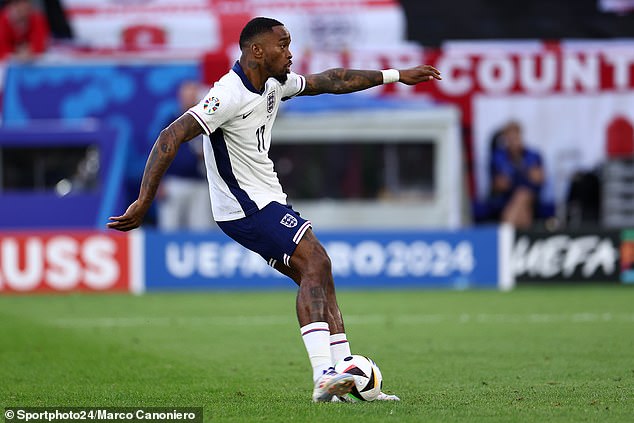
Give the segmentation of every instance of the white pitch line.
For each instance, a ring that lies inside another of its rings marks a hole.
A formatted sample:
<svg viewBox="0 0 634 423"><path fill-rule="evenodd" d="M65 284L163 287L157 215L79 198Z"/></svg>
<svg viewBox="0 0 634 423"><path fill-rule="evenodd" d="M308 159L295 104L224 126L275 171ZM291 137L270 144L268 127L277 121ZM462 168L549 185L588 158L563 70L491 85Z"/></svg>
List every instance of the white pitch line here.
<svg viewBox="0 0 634 423"><path fill-rule="evenodd" d="M592 323L634 323L634 313L588 312L572 313L494 314L485 313L439 314L418 314L396 315L373 314L367 315L344 315L344 320L347 324L358 325L377 325L389 323L404 325L426 325L443 323L464 324L540 324L563 323L583 324ZM83 318L79 317L58 318L47 321L50 325L61 328L105 328L189 326L268 326L291 325L297 324L293 315L267 315L260 316L161 317L87 317Z"/></svg>

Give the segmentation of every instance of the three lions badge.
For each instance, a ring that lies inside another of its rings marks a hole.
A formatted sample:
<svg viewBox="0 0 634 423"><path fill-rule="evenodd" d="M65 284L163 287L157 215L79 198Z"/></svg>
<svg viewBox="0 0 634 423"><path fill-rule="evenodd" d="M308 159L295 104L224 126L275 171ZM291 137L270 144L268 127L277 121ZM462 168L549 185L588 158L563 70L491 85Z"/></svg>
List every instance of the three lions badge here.
<svg viewBox="0 0 634 423"><path fill-rule="evenodd" d="M289 228L292 228L298 225L298 221L295 217L290 214L287 213L282 219L279 223Z"/></svg>
<svg viewBox="0 0 634 423"><path fill-rule="evenodd" d="M267 101L267 113L272 113L273 110L275 105L275 89L268 94Z"/></svg>

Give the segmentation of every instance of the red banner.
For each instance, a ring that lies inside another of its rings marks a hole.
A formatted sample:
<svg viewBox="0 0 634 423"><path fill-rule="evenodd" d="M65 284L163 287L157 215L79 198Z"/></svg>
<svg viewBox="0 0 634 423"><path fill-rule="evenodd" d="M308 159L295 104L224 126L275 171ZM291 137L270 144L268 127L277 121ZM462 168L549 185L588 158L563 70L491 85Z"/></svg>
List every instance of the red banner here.
<svg viewBox="0 0 634 423"><path fill-rule="evenodd" d="M424 61L437 67L443 73L443 81L437 84L421 85L419 90L427 90L436 99L458 103L463 108L465 123L471 123L471 100L474 95L479 94L506 96L520 94L533 96L556 95L595 94L601 92L623 92L634 89L634 43L625 44L603 44L603 49L592 48L592 43L589 47L565 48L559 44L545 45L538 51L523 52L511 51L474 52L464 51L439 51L427 52Z"/></svg>
<svg viewBox="0 0 634 423"><path fill-rule="evenodd" d="M12 232L0 234L0 292L11 292L22 293L35 292L108 291L130 291L128 235L122 234L80 231L78 232Z"/></svg>

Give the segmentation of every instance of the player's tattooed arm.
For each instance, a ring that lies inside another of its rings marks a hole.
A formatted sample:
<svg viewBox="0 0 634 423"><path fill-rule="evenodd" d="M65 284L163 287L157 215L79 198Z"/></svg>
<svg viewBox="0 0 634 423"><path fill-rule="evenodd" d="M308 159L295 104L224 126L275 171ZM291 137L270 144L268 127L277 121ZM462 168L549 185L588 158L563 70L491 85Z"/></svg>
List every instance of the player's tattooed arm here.
<svg viewBox="0 0 634 423"><path fill-rule="evenodd" d="M354 92L370 88L379 85L383 83L383 77L381 71L367 70L354 70L339 68L335 68L316 74L306 75L306 88L298 95L315 95L324 93L341 94Z"/></svg>
<svg viewBox="0 0 634 423"><path fill-rule="evenodd" d="M190 140L203 132L199 123L190 115L186 113L180 117L161 132L152 149L146 164L141 184L139 196L140 201L149 205L153 200L156 194L161 178L173 160L181 144Z"/></svg>
<svg viewBox="0 0 634 423"><path fill-rule="evenodd" d="M383 72L374 70L360 70L337 68L306 76L306 88L298 95L337 94L345 94L368 89L383 84ZM426 65L422 65L407 69L399 70L400 77L399 82L409 85L413 85L434 79L438 80L442 79L438 70L432 66Z"/></svg>
<svg viewBox="0 0 634 423"><path fill-rule="evenodd" d="M180 117L161 132L153 146L145 166L138 199L131 204L122 216L110 217L111 222L106 225L110 228L125 231L133 229L140 226L157 192L163 175L173 160L181 144L188 141L202 133L202 128L192 116L186 113Z"/></svg>
<svg viewBox="0 0 634 423"><path fill-rule="evenodd" d="M314 95L326 93L337 94L344 94L364 90L379 85L383 84L383 75L381 71L371 70L355 70L340 68L326 70L322 73L306 75L306 88L298 95ZM438 80L442 79L438 70L431 66L427 65L423 65L412 68L399 70L400 80L398 81L409 85L413 85L434 79Z"/></svg>

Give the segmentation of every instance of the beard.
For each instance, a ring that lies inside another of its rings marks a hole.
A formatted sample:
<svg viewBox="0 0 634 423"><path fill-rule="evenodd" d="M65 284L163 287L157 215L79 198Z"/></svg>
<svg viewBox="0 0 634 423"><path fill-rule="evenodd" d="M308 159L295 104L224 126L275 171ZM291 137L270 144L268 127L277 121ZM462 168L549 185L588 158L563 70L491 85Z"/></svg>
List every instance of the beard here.
<svg viewBox="0 0 634 423"><path fill-rule="evenodd" d="M274 75L273 77L277 80L283 85L287 81L288 77L288 75L289 74L285 73L282 75Z"/></svg>
<svg viewBox="0 0 634 423"><path fill-rule="evenodd" d="M288 74L285 69L280 72L275 70L274 70L272 65L270 63L266 62L265 63L265 67L269 75L278 81L282 84L285 84L288 78Z"/></svg>

